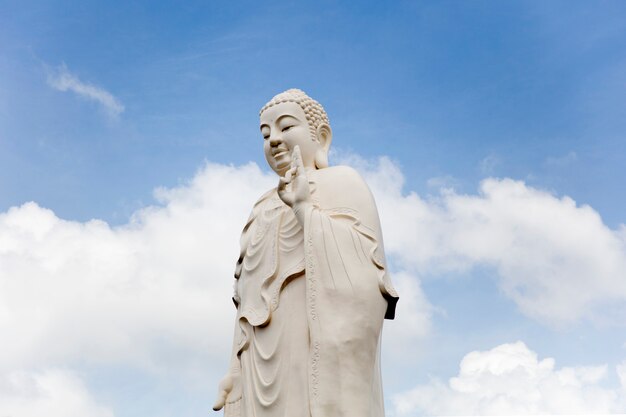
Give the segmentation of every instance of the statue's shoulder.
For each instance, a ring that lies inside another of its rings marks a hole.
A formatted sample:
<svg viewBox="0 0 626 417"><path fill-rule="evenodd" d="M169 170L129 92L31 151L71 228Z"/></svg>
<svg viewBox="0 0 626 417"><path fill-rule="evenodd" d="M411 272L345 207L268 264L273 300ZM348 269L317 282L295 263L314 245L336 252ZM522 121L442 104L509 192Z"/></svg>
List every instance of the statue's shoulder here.
<svg viewBox="0 0 626 417"><path fill-rule="evenodd" d="M273 188L266 192L259 198L257 200L254 204L247 223L246 224L246 229L253 220L257 217L259 213L266 209L267 205L271 203L273 199L275 202L278 198L277 189Z"/></svg>
<svg viewBox="0 0 626 417"><path fill-rule="evenodd" d="M362 177L354 168L347 166L334 166L315 171L318 175L317 179L319 202L326 209L336 207L349 208L360 212L360 220L369 225L377 224L377 216L374 199L370 190Z"/></svg>
<svg viewBox="0 0 626 417"><path fill-rule="evenodd" d="M360 178L360 174L353 168L349 166L345 165L338 165L334 166L330 166L319 171L328 175L340 175L358 177Z"/></svg>
<svg viewBox="0 0 626 417"><path fill-rule="evenodd" d="M320 181L334 188L338 188L338 191L351 190L354 192L363 191L369 191L369 190L362 176L353 168L349 166L340 165L338 166L333 166L326 168L317 171Z"/></svg>
<svg viewBox="0 0 626 417"><path fill-rule="evenodd" d="M255 208L259 206L265 202L277 196L277 190L276 188L272 188L266 192L258 199L257 200L253 207Z"/></svg>

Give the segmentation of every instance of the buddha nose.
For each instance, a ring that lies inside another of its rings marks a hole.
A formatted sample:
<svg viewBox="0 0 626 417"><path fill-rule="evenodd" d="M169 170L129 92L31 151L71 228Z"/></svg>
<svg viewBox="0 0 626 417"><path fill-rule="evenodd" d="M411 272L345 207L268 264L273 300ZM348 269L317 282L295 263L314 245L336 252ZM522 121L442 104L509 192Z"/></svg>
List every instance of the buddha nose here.
<svg viewBox="0 0 626 417"><path fill-rule="evenodd" d="M275 137L270 137L270 145L271 147L275 147L281 144L282 142L282 138L278 136L273 136Z"/></svg>

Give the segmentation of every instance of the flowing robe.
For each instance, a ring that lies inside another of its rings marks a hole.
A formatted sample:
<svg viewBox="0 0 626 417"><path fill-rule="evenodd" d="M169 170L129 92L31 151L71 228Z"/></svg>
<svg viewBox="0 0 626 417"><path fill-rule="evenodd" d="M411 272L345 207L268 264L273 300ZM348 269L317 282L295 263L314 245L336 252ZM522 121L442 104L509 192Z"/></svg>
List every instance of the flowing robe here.
<svg viewBox="0 0 626 417"><path fill-rule="evenodd" d="M298 222L291 209L281 201L275 189L262 196L256 204L242 234L240 258L237 263L234 301L237 308L237 314L230 373L233 383L225 405L225 417L383 417L384 413L379 358L383 318L393 319L397 295L386 272L380 225L373 197L361 177L349 167L331 167L308 174L314 208L306 213L303 226Z"/></svg>

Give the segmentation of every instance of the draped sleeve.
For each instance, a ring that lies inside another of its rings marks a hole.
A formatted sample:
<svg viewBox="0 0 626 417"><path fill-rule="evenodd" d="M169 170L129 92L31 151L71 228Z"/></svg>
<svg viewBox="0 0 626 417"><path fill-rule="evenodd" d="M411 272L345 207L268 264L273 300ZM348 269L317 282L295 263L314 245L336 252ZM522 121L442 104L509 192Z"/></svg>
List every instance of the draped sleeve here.
<svg viewBox="0 0 626 417"><path fill-rule="evenodd" d="M304 227L304 239L307 288L307 310L311 343L309 385L312 417L354 416L365 417L384 416L379 359L382 324L384 318L393 319L398 297L387 274L378 215L372 195L362 179L354 170L346 167L335 167L332 186L324 186L322 178L317 188L327 190L326 195L321 194L317 203L305 213Z"/></svg>

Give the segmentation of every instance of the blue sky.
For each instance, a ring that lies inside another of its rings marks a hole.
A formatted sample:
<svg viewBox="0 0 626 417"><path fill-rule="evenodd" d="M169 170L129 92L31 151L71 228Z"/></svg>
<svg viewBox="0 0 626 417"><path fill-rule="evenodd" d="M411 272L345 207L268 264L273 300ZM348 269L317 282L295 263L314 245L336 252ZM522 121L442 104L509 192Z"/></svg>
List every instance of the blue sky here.
<svg viewBox="0 0 626 417"><path fill-rule="evenodd" d="M316 2L54 2L0 1L0 211L7 243L0 244L0 280L12 300L37 300L37 287L52 264L60 292L72 284L79 298L90 267L114 268L132 289L133 277L151 269L127 253L143 253L124 236L137 232L137 242L152 235L187 243L185 230L205 233L207 246L223 235L230 239L223 256L234 260L204 274L207 280L223 269L225 284L198 283L198 307L230 296L230 265L235 263L237 235L255 198L255 189L235 195L222 191L241 206L223 231L218 223L178 224L175 207L196 213L194 193L216 189L215 179L231 166L234 183L246 184L248 162L257 164L266 175L249 183L261 187L274 181L264 165L257 110L276 93L295 86L323 103L334 131L332 162L353 161L369 180L379 202L392 269L416 292L400 301L422 306L407 312L420 323L403 322L390 336L391 344L405 329L412 339L396 339L410 367L390 359L386 370L387 407L391 415L445 414L459 411L421 404L409 392L435 392L431 381L459 376L461 359L471 352L481 352L487 361L503 349L512 355L556 359L555 373L569 366L580 380L607 395L605 411L626 412L618 368L626 358L626 231L626 216L626 4L619 1L520 1L354 2L325 0ZM88 400L82 413L97 415L202 415L212 403L214 384L227 363L218 355L229 343L199 339L196 351L182 321L137 341L130 335L162 327L147 319L139 319L119 337L138 347L130 355L118 346L90 354L99 339L87 314L84 335L52 355L5 356L0 367L4 379L23 371L35 383L78 389ZM87 262L73 264L54 250L50 229L26 232L14 228L51 224L90 248L112 239L106 260L85 248ZM495 227L474 249L448 236L471 236L475 219L485 217ZM71 297L50 307L50 333L72 327L59 306L76 301ZM210 333L217 320L199 307L188 313L199 320L189 330ZM570 412L551 403L541 381L531 380L544 397L537 410ZM191 273L177 263L197 262L186 253L171 257L171 275ZM33 333L31 343L49 343L45 322L23 320L43 330ZM449 387L436 395L458 405L471 401ZM416 220L415 235L403 236L392 223ZM5 315L17 323L28 313L5 303ZM582 367L606 366L605 375L595 381ZM407 219L390 215L396 205L407 205ZM20 327L4 326L0 330L8 341ZM206 218L221 206L203 202ZM432 252L418 239L437 239ZM490 413L490 409L477 407L460 414ZM37 253L27 235L48 249ZM106 273L102 282L84 293L108 287ZM177 342L163 347L156 341L169 338ZM40 271L28 259L44 260ZM18 277L27 285L16 291ZM396 195L388 191L403 182ZM94 227L91 218L107 222ZM526 258L518 265L514 253ZM490 178L492 188L480 188ZM152 361L166 361L163 369Z"/></svg>

